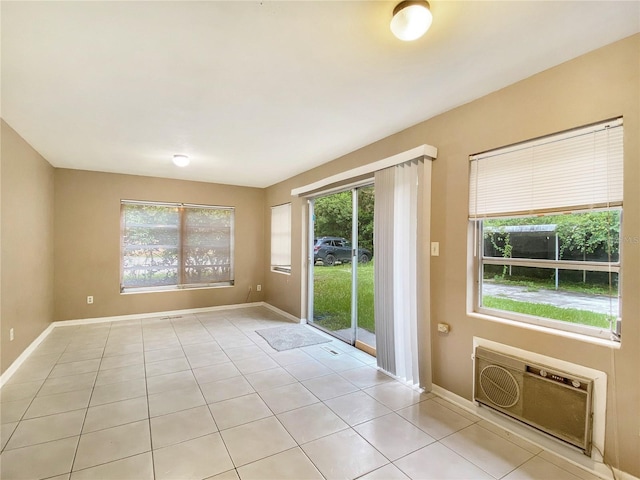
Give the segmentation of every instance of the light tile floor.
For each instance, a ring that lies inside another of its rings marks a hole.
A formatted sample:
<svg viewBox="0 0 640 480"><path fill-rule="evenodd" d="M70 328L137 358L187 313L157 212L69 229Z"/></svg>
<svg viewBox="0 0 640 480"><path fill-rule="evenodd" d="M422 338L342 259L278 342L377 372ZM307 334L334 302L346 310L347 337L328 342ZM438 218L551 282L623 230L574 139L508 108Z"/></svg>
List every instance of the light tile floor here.
<svg viewBox="0 0 640 480"><path fill-rule="evenodd" d="M0 477L4 479L207 479L484 479L596 479L588 473L431 394L420 394L376 370L375 359L339 341L281 352L274 351L254 330L289 323L265 307L255 307L173 317L55 328L0 391L2 453Z"/></svg>

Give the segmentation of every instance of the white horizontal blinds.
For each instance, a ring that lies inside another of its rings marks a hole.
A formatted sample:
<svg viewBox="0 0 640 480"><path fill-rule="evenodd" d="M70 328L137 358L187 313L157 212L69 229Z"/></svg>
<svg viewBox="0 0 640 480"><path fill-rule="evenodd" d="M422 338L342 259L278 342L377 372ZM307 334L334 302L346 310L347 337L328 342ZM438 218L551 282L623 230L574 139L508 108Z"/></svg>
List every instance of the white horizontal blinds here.
<svg viewBox="0 0 640 480"><path fill-rule="evenodd" d="M233 208L196 206L184 205L183 212L182 270L183 277L181 283L186 285L195 284L208 284L232 282L234 278L233 273L233 229L234 213Z"/></svg>
<svg viewBox="0 0 640 480"><path fill-rule="evenodd" d="M582 129L552 136L471 157L470 180L469 214L471 218L523 215L621 205L623 186L623 137L622 118Z"/></svg>
<svg viewBox="0 0 640 480"><path fill-rule="evenodd" d="M147 289L233 283L234 275L233 262L234 208L228 207L126 201L121 201L122 242L121 291L132 289L142 290Z"/></svg>
<svg viewBox="0 0 640 480"><path fill-rule="evenodd" d="M271 207L271 266L273 270L290 271L291 265L291 203L282 205Z"/></svg>
<svg viewBox="0 0 640 480"><path fill-rule="evenodd" d="M142 203L138 204L123 202L121 206L122 226L122 247L121 290L128 288L138 288L175 285L179 282L179 274L180 217L178 205Z"/></svg>

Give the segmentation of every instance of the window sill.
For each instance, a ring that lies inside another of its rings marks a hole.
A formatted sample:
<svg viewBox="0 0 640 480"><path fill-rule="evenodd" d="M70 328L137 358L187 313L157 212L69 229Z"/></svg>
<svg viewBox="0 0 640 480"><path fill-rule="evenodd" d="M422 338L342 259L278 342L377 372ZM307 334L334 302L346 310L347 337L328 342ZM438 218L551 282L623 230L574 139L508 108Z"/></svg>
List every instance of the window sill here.
<svg viewBox="0 0 640 480"><path fill-rule="evenodd" d="M120 292L120 295L133 295L140 294L161 293L174 292L187 291L200 290L211 289L230 288L235 286L232 284L228 284L224 285L210 285L202 286L180 287L173 286L163 287L144 288L136 289L132 289L128 291Z"/></svg>
<svg viewBox="0 0 640 480"><path fill-rule="evenodd" d="M621 342L600 338L578 333L548 327L505 318L478 312L467 312L467 316L473 318L495 322L528 330L549 334L599 346L615 349L621 349Z"/></svg>
<svg viewBox="0 0 640 480"><path fill-rule="evenodd" d="M291 270L284 270L271 268L270 271L273 273L285 275L290 276L291 274Z"/></svg>

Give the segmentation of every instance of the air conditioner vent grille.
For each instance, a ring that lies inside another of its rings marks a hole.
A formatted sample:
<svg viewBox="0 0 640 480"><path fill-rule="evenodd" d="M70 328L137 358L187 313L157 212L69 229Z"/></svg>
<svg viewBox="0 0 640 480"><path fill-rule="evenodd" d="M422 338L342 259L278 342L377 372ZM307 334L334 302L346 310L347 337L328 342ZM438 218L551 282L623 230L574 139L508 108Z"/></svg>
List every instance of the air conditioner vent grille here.
<svg viewBox="0 0 640 480"><path fill-rule="evenodd" d="M592 396L594 380L557 369L552 366L540 364L477 345L474 356L474 399L480 404L531 426L581 449L588 457L591 453L593 402Z"/></svg>
<svg viewBox="0 0 640 480"><path fill-rule="evenodd" d="M480 373L480 386L483 392L490 401L503 408L508 408L513 406L520 400L520 389L516 380L510 372L501 366L495 365L488 365L483 368Z"/></svg>

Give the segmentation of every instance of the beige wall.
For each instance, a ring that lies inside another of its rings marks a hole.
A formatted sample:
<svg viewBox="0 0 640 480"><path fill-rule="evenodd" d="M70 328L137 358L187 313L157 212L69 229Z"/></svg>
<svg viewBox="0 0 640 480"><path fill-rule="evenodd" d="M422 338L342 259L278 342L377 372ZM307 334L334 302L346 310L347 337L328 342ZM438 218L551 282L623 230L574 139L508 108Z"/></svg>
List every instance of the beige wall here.
<svg viewBox="0 0 640 480"><path fill-rule="evenodd" d="M1 120L1 295L0 329L1 343L0 372L4 372L29 344L45 330L53 319L54 263L53 254L54 218L53 204L54 200L54 168L32 148L5 122ZM9 331L14 328L14 340L10 341Z"/></svg>
<svg viewBox="0 0 640 480"><path fill-rule="evenodd" d="M2 336L2 372L52 321L213 306L264 300L296 316L305 317L306 216L304 199L290 199L291 189L426 143L440 149L432 171L431 239L441 242L440 257L431 260L431 332L432 364L421 366L432 371L434 383L470 400L472 384L471 360L472 338L478 336L604 371L609 374L606 444L606 459L623 470L640 477L640 374L640 294L640 138L640 34L581 57L417 125L266 190L163 179L69 170L55 170L8 126L2 122L1 262L2 270L0 332ZM625 165L624 236L633 240L624 244L622 284L623 342L618 349L470 317L466 310L470 282L467 251L468 156L474 153L621 115L625 118ZM124 295L119 294L120 232L119 206L121 198L236 206L236 287ZM292 201L292 275L275 274L269 271L269 206ZM439 336L434 327L438 321L446 321L453 328L448 336ZM9 343L8 329L14 327L17 338ZM94 295L95 304L86 305L86 295ZM265 286L263 293L254 292L258 282Z"/></svg>
<svg viewBox="0 0 640 480"><path fill-rule="evenodd" d="M271 187L266 192L267 206L289 201L290 190L348 169L393 155L424 143L438 147L438 159L433 163L431 240L440 242L440 256L431 261L431 295L432 365L421 365L432 370L434 383L467 399L472 397L472 338L477 336L604 371L609 374L606 443L606 459L624 471L640 476L640 377L640 294L640 189L640 76L639 72L640 34L590 53L412 127L329 163ZM624 236L636 240L624 243L622 283L623 340L620 349L470 317L466 309L470 287L468 244L468 159L471 154L614 117L624 115L625 150ZM293 212L293 256L292 275L286 280L267 271L266 301L300 317L305 317L304 268L303 201L295 198ZM451 334L443 336L436 333L435 326L440 320L451 324Z"/></svg>
<svg viewBox="0 0 640 480"><path fill-rule="evenodd" d="M304 299L303 289L304 285L302 278L306 273L306 258L303 254L301 238L306 238L307 221L302 216L306 214L305 203L302 199L291 198L285 188L277 189L266 189L265 226L265 261L264 278L267 279L264 288L265 299L272 305L294 315L299 318L305 318L303 303ZM270 223L271 207L288 202L292 203L291 215L292 229L291 257L292 262L291 273L271 272L270 267L270 243L271 227Z"/></svg>
<svg viewBox="0 0 640 480"><path fill-rule="evenodd" d="M264 241L264 190L253 188L125 175L62 169L55 171L55 320L90 318L235 304L262 300L263 292L256 292L256 285L263 283ZM235 285L231 287L210 288L150 293L120 294L120 199L192 203L235 207ZM88 305L85 298L89 295L94 296L94 304ZM250 285L253 289L249 296Z"/></svg>

